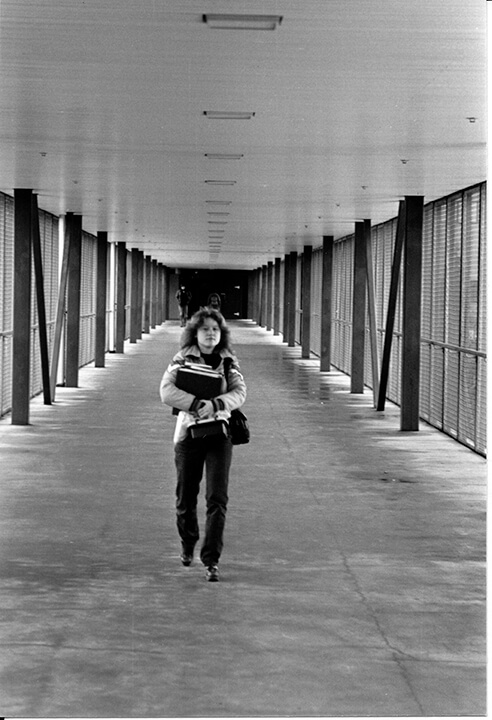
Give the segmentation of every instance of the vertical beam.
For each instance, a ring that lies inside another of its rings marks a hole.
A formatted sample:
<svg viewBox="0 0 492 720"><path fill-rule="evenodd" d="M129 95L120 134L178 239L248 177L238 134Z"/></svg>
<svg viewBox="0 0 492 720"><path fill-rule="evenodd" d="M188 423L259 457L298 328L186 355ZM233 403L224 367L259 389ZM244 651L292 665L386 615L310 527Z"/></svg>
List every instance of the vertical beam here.
<svg viewBox="0 0 492 720"><path fill-rule="evenodd" d="M364 222L355 222L354 258L353 293L352 336L351 379L351 393L363 393L364 387L364 358L365 336L366 294L366 257L364 245Z"/></svg>
<svg viewBox="0 0 492 720"><path fill-rule="evenodd" d="M285 253L284 260L284 275L283 298L283 306L284 310L283 317L283 341L288 342L289 314L289 297L290 275L290 255Z"/></svg>
<svg viewBox="0 0 492 720"><path fill-rule="evenodd" d="M138 313L137 335L137 339L142 339L142 334L144 318L144 267L145 263L143 251L139 251L138 256L138 273L137 277L138 287L137 293Z"/></svg>
<svg viewBox="0 0 492 720"><path fill-rule="evenodd" d="M255 320L259 326L260 325L261 315L261 268L257 268L255 272Z"/></svg>
<svg viewBox="0 0 492 720"><path fill-rule="evenodd" d="M272 329L273 321L273 262L268 260L267 267L267 291L266 314L266 328L268 331Z"/></svg>
<svg viewBox="0 0 492 720"><path fill-rule="evenodd" d="M31 235L32 213L32 189L14 189L14 274L13 337L12 398L11 423L15 425L29 425L30 379L30 344L31 322Z"/></svg>
<svg viewBox="0 0 492 720"><path fill-rule="evenodd" d="M107 285L107 257L108 251L107 236L107 232L99 231L97 234L97 254L96 289L96 315L95 338L95 367L105 367L106 334L106 307Z"/></svg>
<svg viewBox="0 0 492 720"><path fill-rule="evenodd" d="M281 266L281 258L276 258L274 268L274 306L273 327L274 335L279 335L280 331L280 288Z"/></svg>
<svg viewBox="0 0 492 720"><path fill-rule="evenodd" d="M161 263L156 263L155 272L156 298L156 314L155 319L156 325L160 326L163 321L163 295L164 297L163 288L163 267Z"/></svg>
<svg viewBox="0 0 492 720"><path fill-rule="evenodd" d="M311 350L311 293L312 245L305 245L303 249L302 266L302 313L301 320L302 324L301 335L301 357L309 359Z"/></svg>
<svg viewBox="0 0 492 720"><path fill-rule="evenodd" d="M138 338L138 328L141 323L139 321L139 304L138 300L139 282L139 249L133 248L131 252L131 306L130 310L131 314L130 321L130 343L136 343Z"/></svg>
<svg viewBox="0 0 492 720"><path fill-rule="evenodd" d="M254 320L254 271L249 271L248 275L247 294L247 317Z"/></svg>
<svg viewBox="0 0 492 720"><path fill-rule="evenodd" d="M405 200L401 200L399 205L399 209L396 232L390 283L383 351L381 366L381 374L379 386L379 393L377 407L378 411L384 411L387 391L394 325L398 294L398 289L402 254L404 238L405 218Z"/></svg>
<svg viewBox="0 0 492 720"><path fill-rule="evenodd" d="M293 251L290 255L289 282L288 291L288 312L289 316L288 323L288 347L295 347L296 306L297 274L297 252Z"/></svg>
<svg viewBox="0 0 492 720"><path fill-rule="evenodd" d="M50 385L52 402L55 400L56 387L60 354L61 340L65 319L66 290L67 286L69 262L71 245L71 238L72 226L65 216L64 231L64 242L62 264L58 289L58 299L52 354ZM70 216L71 212L66 215Z"/></svg>
<svg viewBox="0 0 492 720"><path fill-rule="evenodd" d="M163 271L164 293L164 320L169 320L169 290L170 286L169 275L169 269L167 266L163 266Z"/></svg>
<svg viewBox="0 0 492 720"><path fill-rule="evenodd" d="M402 431L415 431L419 429L420 358L421 334L421 304L423 196L405 196L406 212L404 251L403 304L402 330L403 328L402 348L401 427Z"/></svg>
<svg viewBox="0 0 492 720"><path fill-rule="evenodd" d="M266 326L267 322L267 265L263 265L261 269L261 291L260 314L260 326Z"/></svg>
<svg viewBox="0 0 492 720"><path fill-rule="evenodd" d="M149 333L150 329L150 316L151 294L151 256L145 256L143 260L143 272L144 276L143 279L143 322L142 324L144 333Z"/></svg>
<svg viewBox="0 0 492 720"><path fill-rule="evenodd" d="M42 256L39 222L39 213L38 208L37 195L32 194L32 248L34 263L38 318L40 353L42 377L44 405L51 405L50 377L48 345L44 286L44 280Z"/></svg>
<svg viewBox="0 0 492 720"><path fill-rule="evenodd" d="M370 336L371 362L373 389L374 408L376 407L379 393L379 358L377 338L376 304L374 275L372 250L371 221L366 219L364 222L364 239L366 255L367 289L369 329Z"/></svg>
<svg viewBox="0 0 492 720"><path fill-rule="evenodd" d="M65 383L67 387L78 387L79 361L80 335L80 311L81 289L81 261L82 239L82 216L76 216L71 213L67 213L66 222L71 225L70 240L70 252L68 268L67 314L66 329L66 378Z"/></svg>
<svg viewBox="0 0 492 720"><path fill-rule="evenodd" d="M125 336L126 312L125 308L126 300L126 286L127 264L127 258L126 243L120 242L117 246L117 278L116 301L116 330L115 353L124 353L124 340Z"/></svg>
<svg viewBox="0 0 492 720"><path fill-rule="evenodd" d="M157 323L158 294L157 279L158 269L156 260L151 260L151 301L150 324L151 328L155 328Z"/></svg>
<svg viewBox="0 0 492 720"><path fill-rule="evenodd" d="M322 283L321 296L321 346L320 371L325 372L329 372L331 368L331 343L332 321L332 277L334 236L323 236L323 243Z"/></svg>

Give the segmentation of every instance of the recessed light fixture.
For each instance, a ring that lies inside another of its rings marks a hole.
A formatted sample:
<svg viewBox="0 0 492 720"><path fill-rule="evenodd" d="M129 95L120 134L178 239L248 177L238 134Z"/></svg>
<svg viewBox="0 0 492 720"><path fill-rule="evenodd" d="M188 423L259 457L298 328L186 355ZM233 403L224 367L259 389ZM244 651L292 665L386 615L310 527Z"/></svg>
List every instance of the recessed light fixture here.
<svg viewBox="0 0 492 720"><path fill-rule="evenodd" d="M237 154L215 153L205 153L205 157L209 159L216 160L240 160L245 156L242 154Z"/></svg>
<svg viewBox="0 0 492 720"><path fill-rule="evenodd" d="M203 114L209 119L237 120L249 120L255 116L255 112L245 111L204 111Z"/></svg>
<svg viewBox="0 0 492 720"><path fill-rule="evenodd" d="M222 205L224 206L231 205L232 203L232 201L227 200L206 200L205 202L208 204Z"/></svg>
<svg viewBox="0 0 492 720"><path fill-rule="evenodd" d="M222 186L231 186L235 185L237 181L229 180L205 180L206 184Z"/></svg>
<svg viewBox="0 0 492 720"><path fill-rule="evenodd" d="M231 214L228 212L212 211L208 211L207 214L211 216L228 216Z"/></svg>
<svg viewBox="0 0 492 720"><path fill-rule="evenodd" d="M227 224L228 221L218 220L207 220L208 224L220 225L224 225Z"/></svg>
<svg viewBox="0 0 492 720"><path fill-rule="evenodd" d="M282 16L276 15L267 15L211 14L203 14L203 22L207 24L210 28L217 29L252 30L275 30L282 22Z"/></svg>

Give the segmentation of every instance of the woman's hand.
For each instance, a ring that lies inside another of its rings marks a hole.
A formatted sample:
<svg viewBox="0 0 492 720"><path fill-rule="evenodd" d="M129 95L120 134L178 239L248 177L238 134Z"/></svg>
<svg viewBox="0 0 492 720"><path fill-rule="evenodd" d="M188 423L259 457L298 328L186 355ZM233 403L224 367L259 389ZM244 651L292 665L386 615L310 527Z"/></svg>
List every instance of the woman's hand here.
<svg viewBox="0 0 492 720"><path fill-rule="evenodd" d="M202 400L197 408L197 412L199 419L203 419L215 416L214 415L214 407L212 402L208 400Z"/></svg>

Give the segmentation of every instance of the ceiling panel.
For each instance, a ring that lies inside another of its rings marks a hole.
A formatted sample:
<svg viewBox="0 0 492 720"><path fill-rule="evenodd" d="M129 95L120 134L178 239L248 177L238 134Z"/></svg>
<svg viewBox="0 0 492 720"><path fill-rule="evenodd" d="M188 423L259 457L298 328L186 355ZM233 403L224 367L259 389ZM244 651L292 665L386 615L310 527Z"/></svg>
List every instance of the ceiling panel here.
<svg viewBox="0 0 492 720"><path fill-rule="evenodd" d="M480 0L267 0L80 0L2 0L0 7L0 189L11 194L16 187L29 187L39 194L39 206L56 214L81 213L86 231L108 230L110 240L137 247L170 267L254 268L306 244L320 245L324 234L340 237L351 232L355 221L368 218L374 223L396 216L400 197L416 194L431 200L485 179L486 4ZM206 12L280 14L284 18L276 31L213 30L201 21ZM210 208L228 207L221 250L211 263L209 251ZM203 113L210 110L255 112L250 120L210 120ZM241 160L211 160L206 153L239 153ZM214 185L206 180L231 180L235 185ZM224 207L206 201L230 202Z"/></svg>

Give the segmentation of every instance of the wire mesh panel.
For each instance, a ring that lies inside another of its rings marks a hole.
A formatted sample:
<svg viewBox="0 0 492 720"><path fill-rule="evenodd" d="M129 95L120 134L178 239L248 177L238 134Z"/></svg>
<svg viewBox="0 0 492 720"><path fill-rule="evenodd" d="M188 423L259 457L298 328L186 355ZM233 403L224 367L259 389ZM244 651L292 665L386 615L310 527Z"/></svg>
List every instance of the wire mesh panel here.
<svg viewBox="0 0 492 720"><path fill-rule="evenodd" d="M0 339L1 343L0 354L0 414L3 415L11 409L12 397L12 343L13 321L13 286L14 266L13 262L14 232L14 209L13 198L0 192L0 311Z"/></svg>
<svg viewBox="0 0 492 720"><path fill-rule="evenodd" d="M38 211L43 279L43 287L46 321L46 329L48 348L48 357L51 358L52 348L56 318L56 313L58 290L58 218L42 210ZM40 334L37 299L36 280L33 267L32 274L31 330L31 354L30 391L32 397L42 391L42 371L40 345Z"/></svg>
<svg viewBox="0 0 492 720"><path fill-rule="evenodd" d="M421 306L422 310L421 319L422 344L421 351L420 392L420 416L429 421L431 414L431 403L430 398L431 382L432 346L429 340L432 334L432 295L433 273L433 213L434 207L432 204L424 207L423 222L422 265L422 297Z"/></svg>
<svg viewBox="0 0 492 720"><path fill-rule="evenodd" d="M323 252L322 248L313 252L312 256L311 279L311 351L319 357L321 354L321 314L322 310L321 306L323 258Z"/></svg>
<svg viewBox="0 0 492 720"><path fill-rule="evenodd" d="M446 273L446 238L447 216L446 200L433 203L432 224L430 229L432 241L432 273L430 306L431 312L427 339L424 335L424 343L428 340L430 347L429 392L428 416L426 420L440 429L443 425L444 369L445 311Z"/></svg>
<svg viewBox="0 0 492 720"><path fill-rule="evenodd" d="M351 338L352 317L353 269L354 255L354 236L352 235L334 244L333 253L333 343L332 364L343 372L350 373L351 365L352 337Z"/></svg>
<svg viewBox="0 0 492 720"><path fill-rule="evenodd" d="M95 331L96 285L97 251L97 242L95 237L83 231L82 236L81 263L81 281L80 314L79 357L79 368L94 360L95 354Z"/></svg>
<svg viewBox="0 0 492 720"><path fill-rule="evenodd" d="M460 342L461 286L461 249L462 227L462 194L451 197L448 201L447 207L446 270L445 297L445 338L447 345L445 355L444 399L443 428L455 438L458 433L459 392L458 394L460 354L458 350Z"/></svg>

